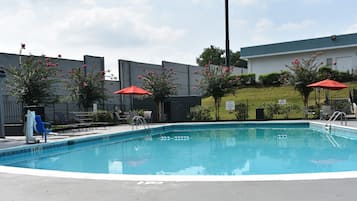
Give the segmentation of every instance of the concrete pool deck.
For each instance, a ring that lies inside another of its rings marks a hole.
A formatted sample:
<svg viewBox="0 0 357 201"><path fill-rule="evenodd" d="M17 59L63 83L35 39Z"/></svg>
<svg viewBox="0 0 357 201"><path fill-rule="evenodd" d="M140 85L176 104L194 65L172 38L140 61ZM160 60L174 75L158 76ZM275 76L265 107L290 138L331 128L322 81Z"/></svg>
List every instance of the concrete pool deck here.
<svg viewBox="0 0 357 201"><path fill-rule="evenodd" d="M90 201L99 200L103 201L112 200L155 200L159 201L176 200L212 201L223 200L247 200L252 201L305 200L309 200L313 201L320 200L326 201L339 200L357 200L357 179L333 179L290 181L226 181L204 182L200 181L194 182L154 181L118 181L87 179L80 179L37 176L18 174L0 173L0 200L13 201L42 201L83 200ZM101 133L110 133L121 131L131 130L131 126L123 125L118 126L93 129L85 131L66 133L49 137L49 141L59 140L78 135L91 135ZM25 141L24 137L8 137L0 142L0 147L9 147L23 145ZM357 128L357 121L349 121L348 126Z"/></svg>

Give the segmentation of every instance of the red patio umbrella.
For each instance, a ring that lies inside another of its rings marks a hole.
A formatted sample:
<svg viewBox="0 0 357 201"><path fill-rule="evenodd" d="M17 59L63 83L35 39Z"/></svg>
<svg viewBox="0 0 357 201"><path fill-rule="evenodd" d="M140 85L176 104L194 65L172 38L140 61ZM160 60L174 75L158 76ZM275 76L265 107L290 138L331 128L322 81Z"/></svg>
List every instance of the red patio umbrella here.
<svg viewBox="0 0 357 201"><path fill-rule="evenodd" d="M344 84L333 80L328 79L307 85L307 87L320 88L332 90L340 90L346 88L348 88L348 86ZM326 93L326 101L328 101L328 93ZM320 90L319 93L319 97L318 102L320 102ZM315 93L315 102L316 100L316 91Z"/></svg>
<svg viewBox="0 0 357 201"><path fill-rule="evenodd" d="M144 89L134 85L128 87L115 91L114 94L133 95L152 95L152 93ZM133 97L131 97L130 102L130 107L132 110L133 106Z"/></svg>
<svg viewBox="0 0 357 201"><path fill-rule="evenodd" d="M123 94L140 95L152 95L152 93L146 90L134 85L127 87L114 92L114 94Z"/></svg>
<svg viewBox="0 0 357 201"><path fill-rule="evenodd" d="M309 87L321 88L334 90L338 90L343 89L348 87L348 86L342 83L332 80L327 79L325 80L324 80L314 83L307 85Z"/></svg>

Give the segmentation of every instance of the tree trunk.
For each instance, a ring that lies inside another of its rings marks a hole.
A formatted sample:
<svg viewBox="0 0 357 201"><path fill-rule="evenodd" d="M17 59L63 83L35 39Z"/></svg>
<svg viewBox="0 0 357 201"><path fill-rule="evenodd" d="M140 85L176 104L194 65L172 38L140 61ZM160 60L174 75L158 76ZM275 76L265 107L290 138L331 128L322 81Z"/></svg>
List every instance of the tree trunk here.
<svg viewBox="0 0 357 201"><path fill-rule="evenodd" d="M308 117L308 102L309 96L304 96L303 99L304 107L303 112L304 110L304 118L307 119Z"/></svg>
<svg viewBox="0 0 357 201"><path fill-rule="evenodd" d="M219 110L221 101L221 97L214 97L215 107L215 117L216 121L220 120L220 115Z"/></svg>
<svg viewBox="0 0 357 201"><path fill-rule="evenodd" d="M157 110L157 118L159 122L163 121L163 103L162 101L158 101L156 102Z"/></svg>

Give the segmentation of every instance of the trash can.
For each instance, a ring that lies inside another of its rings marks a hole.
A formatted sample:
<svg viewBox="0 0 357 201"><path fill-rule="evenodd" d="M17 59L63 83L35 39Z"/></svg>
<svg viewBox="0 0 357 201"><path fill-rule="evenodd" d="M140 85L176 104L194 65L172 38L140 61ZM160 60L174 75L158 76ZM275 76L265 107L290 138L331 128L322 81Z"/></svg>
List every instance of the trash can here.
<svg viewBox="0 0 357 201"><path fill-rule="evenodd" d="M264 108L257 108L256 111L256 120L264 120Z"/></svg>

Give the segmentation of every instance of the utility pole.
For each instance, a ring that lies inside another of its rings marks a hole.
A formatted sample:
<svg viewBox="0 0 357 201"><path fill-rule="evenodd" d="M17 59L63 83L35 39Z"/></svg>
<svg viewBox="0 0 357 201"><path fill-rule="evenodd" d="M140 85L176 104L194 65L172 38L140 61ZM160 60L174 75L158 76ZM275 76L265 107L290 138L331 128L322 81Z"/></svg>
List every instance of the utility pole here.
<svg viewBox="0 0 357 201"><path fill-rule="evenodd" d="M3 101L2 97L3 99L2 88L3 87L2 84L3 80L6 76L5 72L0 66L0 138L5 138L5 134L4 117L4 108Z"/></svg>
<svg viewBox="0 0 357 201"><path fill-rule="evenodd" d="M229 39L229 15L228 10L229 4L228 0L225 0L225 25L226 41L225 39L226 45L226 52L225 65L228 67L230 67L230 56Z"/></svg>

